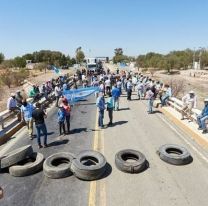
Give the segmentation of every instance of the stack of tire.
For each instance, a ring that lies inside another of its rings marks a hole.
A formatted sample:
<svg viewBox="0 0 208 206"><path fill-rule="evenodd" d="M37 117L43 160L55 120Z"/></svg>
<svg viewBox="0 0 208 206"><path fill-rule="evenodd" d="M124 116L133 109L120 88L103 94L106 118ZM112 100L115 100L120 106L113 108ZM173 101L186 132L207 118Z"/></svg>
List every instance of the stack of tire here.
<svg viewBox="0 0 208 206"><path fill-rule="evenodd" d="M73 154L66 152L57 153L50 156L46 159L43 165L43 169L45 176L56 179L57 178L62 178L70 176L74 174L77 178L84 180L94 180L98 179L102 177L106 170L106 160L104 156L100 153L96 151L88 150L80 152L77 156Z"/></svg>
<svg viewBox="0 0 208 206"><path fill-rule="evenodd" d="M9 168L9 173L13 176L19 177L26 176L33 174L41 170L43 165L44 159L44 158L43 154L39 153L33 151L33 149L31 145L28 145L21 147L12 151L12 152L7 153L7 154L0 158L0 169L4 169Z"/></svg>

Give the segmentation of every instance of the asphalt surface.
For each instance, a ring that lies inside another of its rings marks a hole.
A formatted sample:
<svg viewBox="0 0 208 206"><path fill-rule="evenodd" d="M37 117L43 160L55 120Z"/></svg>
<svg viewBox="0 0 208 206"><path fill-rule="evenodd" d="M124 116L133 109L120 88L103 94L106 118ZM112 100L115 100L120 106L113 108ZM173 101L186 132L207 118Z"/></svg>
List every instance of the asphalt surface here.
<svg viewBox="0 0 208 206"><path fill-rule="evenodd" d="M43 171L27 177L13 177L8 174L8 171L4 171L0 173L0 185L4 191L4 198L0 202L0 206L32 206L30 205L42 206L61 205L66 206L70 205L75 206L87 205L89 193L89 182L79 180L73 176L61 179L50 179L44 176ZM60 140L57 121L57 108L53 107L50 112L46 120L48 132L48 141L49 147L45 149L38 149L36 139L32 140L29 140L27 133L25 129L17 136L19 140L14 144L10 150L32 143L34 151L38 151L44 154L45 158L54 153L63 151L77 154L82 150L91 149L94 135L95 123L96 107L94 103L96 98L92 95L87 101L83 101L72 108L71 129L72 134L63 136Z"/></svg>
<svg viewBox="0 0 208 206"><path fill-rule="evenodd" d="M121 111L114 112L114 126L104 130L104 154L112 168L112 172L107 178L100 181L100 186L97 192L97 201L99 205L116 206L132 206L136 205L140 206L174 206L172 205L194 206L198 205L203 206L208 206L208 198L207 194L208 182L207 176L208 172L208 163L202 158L207 158L207 151L205 151L196 144L185 134L180 129L158 112L154 114L147 114L147 108L146 101L137 101L135 95L133 101L127 102L126 97L122 97L120 104ZM133 149L138 150L144 154L149 164L149 168L143 172L138 174L130 174L119 171L115 166L115 154L122 149ZM183 166L177 166L171 165L161 160L156 152L162 144L177 144L186 147L190 152L193 158L193 163ZM105 123L108 123L108 118L106 114Z"/></svg>
<svg viewBox="0 0 208 206"><path fill-rule="evenodd" d="M95 123L96 109L94 95L88 101L82 102L74 107L72 113L71 127L73 134L68 135L59 140L58 135L58 126L56 120L56 109L52 109L47 119L49 136L49 148L40 150L46 157L54 153L62 151L68 151L76 154L83 149L99 148L97 149L104 154L108 163L108 170L103 179L93 182L82 181L77 179L73 176L67 178L55 180L45 177L42 172L27 177L17 178L10 176L6 171L0 175L0 184L3 188L5 193L3 200L0 200L0 205L7 206L13 205L20 206L24 205L28 206L32 205L41 206L39 205L55 206L57 205L84 206L88 205L93 206L97 205L102 206L170 206L176 205L191 206L207 206L208 198L207 194L208 182L207 176L208 172L208 153L193 141L179 128L171 122L162 114L158 112L148 115L146 101L138 101L135 94L132 101L128 102L124 94L120 101L120 111L114 113L114 125L95 132ZM122 149L133 149L138 150L146 156L149 166L146 170L138 174L129 174L119 171L115 166L115 154ZM177 144L186 147L193 157L193 163L183 166L176 166L168 164L160 159L156 152L162 144ZM24 131L19 140L11 149L31 143ZM37 150L36 140L31 141L36 152ZM108 117L106 112L104 122L108 124ZM93 140L95 136L97 139L96 148Z"/></svg>

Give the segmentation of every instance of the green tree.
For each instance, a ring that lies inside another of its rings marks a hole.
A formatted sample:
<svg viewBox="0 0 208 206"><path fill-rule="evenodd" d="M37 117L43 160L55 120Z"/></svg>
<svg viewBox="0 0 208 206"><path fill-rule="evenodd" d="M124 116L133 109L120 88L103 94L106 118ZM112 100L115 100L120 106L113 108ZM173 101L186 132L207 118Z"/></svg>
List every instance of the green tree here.
<svg viewBox="0 0 208 206"><path fill-rule="evenodd" d="M113 58L113 63L114 63L129 62L129 58L123 54L123 49L121 48L118 48L114 49L114 54L115 54Z"/></svg>
<svg viewBox="0 0 208 206"><path fill-rule="evenodd" d="M4 60L5 58L3 53L0 53L0 65Z"/></svg>
<svg viewBox="0 0 208 206"><path fill-rule="evenodd" d="M77 63L82 63L84 61L85 55L83 51L81 49L83 48L79 47L76 49L76 57Z"/></svg>
<svg viewBox="0 0 208 206"><path fill-rule="evenodd" d="M13 63L15 67L24 68L26 65L26 60L24 58L20 57L15 57L13 61Z"/></svg>

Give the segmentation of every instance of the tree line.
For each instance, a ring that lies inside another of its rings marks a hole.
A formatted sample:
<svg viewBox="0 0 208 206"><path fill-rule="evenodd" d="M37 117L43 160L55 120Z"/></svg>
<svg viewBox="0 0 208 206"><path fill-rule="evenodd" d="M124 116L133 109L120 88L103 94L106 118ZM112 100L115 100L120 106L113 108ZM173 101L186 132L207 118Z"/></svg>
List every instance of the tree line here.
<svg viewBox="0 0 208 206"><path fill-rule="evenodd" d="M123 62L130 62L135 60L136 61L136 65L141 68L152 68L160 70L164 69L168 71L169 72L174 69L188 69L193 67L193 61L200 62L200 67L205 70L208 66L208 51L203 49L196 50L196 51L189 49L178 51L172 51L167 54L163 54L152 52L150 52L144 55L140 55L136 57L136 59L132 57L124 55L123 50L122 48L117 48L114 50L115 56L114 54L113 61L114 63Z"/></svg>
<svg viewBox="0 0 208 206"><path fill-rule="evenodd" d="M18 56L12 59L6 60L5 59L3 54L1 52L0 55L0 68L4 68L3 69L16 67L20 68L24 68L26 65L26 60L31 60L33 64L34 63L44 63L49 65L66 66L68 67L71 66L76 63L76 59L75 58L71 58L68 54L67 56L64 54L58 51L42 50L41 51L37 51L32 53L28 53L22 56Z"/></svg>

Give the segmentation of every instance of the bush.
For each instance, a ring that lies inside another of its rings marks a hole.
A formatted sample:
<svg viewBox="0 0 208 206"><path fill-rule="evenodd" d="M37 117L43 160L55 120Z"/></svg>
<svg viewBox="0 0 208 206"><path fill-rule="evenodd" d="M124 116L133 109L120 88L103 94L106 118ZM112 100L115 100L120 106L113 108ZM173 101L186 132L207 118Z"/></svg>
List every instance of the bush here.
<svg viewBox="0 0 208 206"><path fill-rule="evenodd" d="M10 89L11 85L17 86L20 86L22 84L23 80L27 78L29 75L29 71L25 70L26 69L22 69L15 71L13 71L8 69L6 70L1 74L0 78L0 82L5 85L9 87Z"/></svg>

